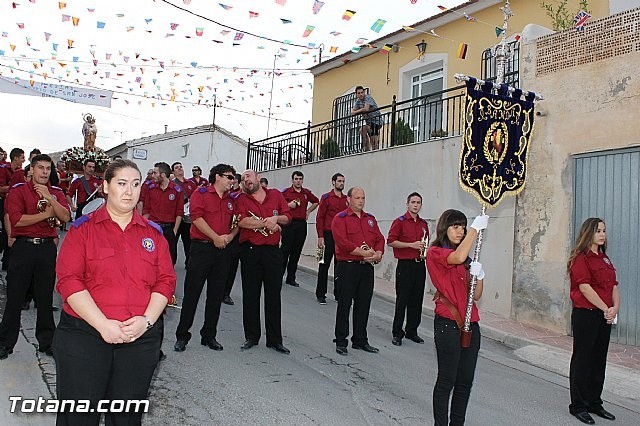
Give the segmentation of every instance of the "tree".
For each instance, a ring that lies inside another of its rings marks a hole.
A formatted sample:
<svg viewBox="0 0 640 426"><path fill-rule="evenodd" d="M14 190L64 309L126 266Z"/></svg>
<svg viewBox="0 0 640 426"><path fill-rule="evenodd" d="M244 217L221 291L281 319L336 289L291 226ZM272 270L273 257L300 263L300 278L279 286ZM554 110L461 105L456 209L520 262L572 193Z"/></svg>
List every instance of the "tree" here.
<svg viewBox="0 0 640 426"><path fill-rule="evenodd" d="M570 13L567 6L568 0L559 0L554 8L553 3L548 3L544 1L541 2L541 7L545 10L548 17L551 18L553 31L561 31L569 29L574 26L573 18L581 11L589 12L588 7L588 0L579 0L578 9L575 13L571 14Z"/></svg>
<svg viewBox="0 0 640 426"><path fill-rule="evenodd" d="M396 123L394 133L394 145L399 145L410 144L414 142L414 133L409 124L404 122L401 118Z"/></svg>

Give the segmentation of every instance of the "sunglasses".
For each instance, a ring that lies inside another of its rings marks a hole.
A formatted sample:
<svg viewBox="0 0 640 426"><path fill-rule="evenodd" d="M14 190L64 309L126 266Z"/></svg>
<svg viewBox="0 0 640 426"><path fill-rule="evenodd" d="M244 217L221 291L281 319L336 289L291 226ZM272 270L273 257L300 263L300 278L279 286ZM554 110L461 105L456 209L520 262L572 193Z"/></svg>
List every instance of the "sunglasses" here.
<svg viewBox="0 0 640 426"><path fill-rule="evenodd" d="M199 169L193 169L192 171L193 173L197 172L201 172L201 170Z"/></svg>
<svg viewBox="0 0 640 426"><path fill-rule="evenodd" d="M220 176L223 176L227 178L229 180L235 180L235 176L231 174L223 174Z"/></svg>

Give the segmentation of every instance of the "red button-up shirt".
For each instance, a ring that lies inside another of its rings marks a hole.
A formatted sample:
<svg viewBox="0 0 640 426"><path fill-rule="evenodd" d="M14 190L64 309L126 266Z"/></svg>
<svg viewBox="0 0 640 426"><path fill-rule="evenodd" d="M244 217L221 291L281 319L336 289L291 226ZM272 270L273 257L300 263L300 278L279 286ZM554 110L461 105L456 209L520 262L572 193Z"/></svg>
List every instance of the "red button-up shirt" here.
<svg viewBox="0 0 640 426"><path fill-rule="evenodd" d="M364 257L351 254L351 252L365 243L376 251L380 251L384 253L384 238L373 215L362 211L359 218L350 207L334 216L332 223L331 228L335 244L335 255L337 260L344 261L362 261Z"/></svg>
<svg viewBox="0 0 640 426"><path fill-rule="evenodd" d="M316 228L318 237L323 238L323 231L331 231L332 221L336 214L344 210L348 205L347 195L342 194L338 197L332 189L331 191L322 195L320 201L316 217Z"/></svg>
<svg viewBox="0 0 640 426"><path fill-rule="evenodd" d="M579 254L574 260L570 269L570 297L575 308L597 308L590 302L589 302L579 289L579 284L589 284L602 300L609 307L613 306L612 294L614 286L618 285L616 277L616 271L609 257L605 254L601 252L597 254L588 249L587 251Z"/></svg>
<svg viewBox="0 0 640 426"><path fill-rule="evenodd" d="M235 210L235 203L228 191L224 193L222 197L219 196L214 186L210 185L211 186L198 188L192 195L190 200L190 214L192 222L199 218L203 218L212 230L219 235L229 234L231 231L230 227ZM190 235L192 239L209 240L207 236L198 229L196 225L191 225Z"/></svg>
<svg viewBox="0 0 640 426"><path fill-rule="evenodd" d="M408 243L412 243L421 240L426 234L426 240L428 243L429 235L429 229L426 221L418 216L415 220L411 217L411 213L407 212L393 221L387 239L387 243L391 243L397 241ZM396 259L415 259L419 257L419 250L410 248L392 248Z"/></svg>
<svg viewBox="0 0 640 426"><path fill-rule="evenodd" d="M10 190L14 186L19 183L25 183L26 181L26 177L24 169L20 168L16 170L14 170L9 182Z"/></svg>
<svg viewBox="0 0 640 426"><path fill-rule="evenodd" d="M209 182L206 178L202 177L197 181L196 181L195 177L193 177L189 179L196 187L204 187L209 186Z"/></svg>
<svg viewBox="0 0 640 426"><path fill-rule="evenodd" d="M68 303L67 298L77 292L87 290L99 308L107 318L121 321L144 314L153 292L160 293L170 301L175 291L176 277L169 252L168 244L159 227L150 223L134 210L132 219L124 231L111 218L106 208L102 207L94 212L75 221L66 236L61 246L57 261L56 270L58 280L56 287L62 297L64 311L71 315L78 317Z"/></svg>
<svg viewBox="0 0 640 426"><path fill-rule="evenodd" d="M57 237L57 228L51 228L46 220L41 221L31 225L18 227L16 225L24 214L33 215L40 213L37 210L37 204L40 197L36 191L32 181L27 183L17 184L11 191L7 197L5 204L5 212L8 213L11 226L11 237L16 237L21 236L34 238L38 237L42 238L47 237ZM50 192L62 206L69 210L69 207L64 194L60 188L47 185Z"/></svg>
<svg viewBox="0 0 640 426"><path fill-rule="evenodd" d="M297 200L299 201L299 205L292 209L290 209L292 215L292 219L301 220L306 220L307 218L306 212L309 203L313 204L319 202L318 198L309 190L306 188L301 188L300 192L296 191L292 186L282 191L282 194L287 202L288 203Z"/></svg>
<svg viewBox="0 0 640 426"><path fill-rule="evenodd" d="M0 198L5 198L10 188L10 181L13 174L13 171L10 164L5 163L0 165L0 187L8 187L6 193L0 194Z"/></svg>
<svg viewBox="0 0 640 426"><path fill-rule="evenodd" d="M76 207L85 202L88 198L95 190L101 186L102 180L95 176L91 176L90 178L86 180L90 192L88 194L83 184L81 177L76 178L71 184L67 192L67 193L72 199L77 193ZM101 197L100 191L98 191L94 197Z"/></svg>
<svg viewBox="0 0 640 426"><path fill-rule="evenodd" d="M198 188L197 186L193 181L186 179L183 181L178 180L180 179L174 178L173 183L179 186L183 189L183 196L185 203L188 201L194 191Z"/></svg>
<svg viewBox="0 0 640 426"><path fill-rule="evenodd" d="M184 216L184 202L182 188L170 181L167 188L163 190L157 183L153 183L148 186L148 190L144 201L143 214L149 214L149 219L157 223L165 224L170 223L175 223L177 216Z"/></svg>
<svg viewBox="0 0 640 426"><path fill-rule="evenodd" d="M280 191L273 189L264 189L266 192L266 196L262 204L251 195L244 193L239 194L236 200L236 207L240 220L251 216L250 212L259 217L266 218L273 216L284 215L291 221L291 214L288 206ZM278 246L280 242L280 233L269 234L265 236L258 231L252 229L240 228L240 243L247 242L256 245L267 245Z"/></svg>
<svg viewBox="0 0 640 426"><path fill-rule="evenodd" d="M455 265L451 265L447 263L447 257L455 250L448 248L432 246L428 249L426 261L427 269L432 282L437 290L455 306L459 312L462 319L464 319L468 300L467 289L470 277L468 271L463 264ZM435 310L435 314L455 321L455 319L451 312L438 298L435 302L436 306ZM474 301L472 308L471 322L479 322L479 315L477 307Z"/></svg>

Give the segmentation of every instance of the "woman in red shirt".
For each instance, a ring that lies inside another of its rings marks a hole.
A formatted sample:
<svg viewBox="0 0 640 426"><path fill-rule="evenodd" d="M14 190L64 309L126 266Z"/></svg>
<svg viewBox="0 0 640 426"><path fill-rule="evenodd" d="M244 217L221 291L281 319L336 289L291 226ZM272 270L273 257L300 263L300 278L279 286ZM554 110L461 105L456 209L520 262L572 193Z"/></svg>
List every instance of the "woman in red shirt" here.
<svg viewBox="0 0 640 426"><path fill-rule="evenodd" d="M141 175L135 163L128 160L116 160L107 167L102 191L108 195L106 204L90 214L80 218L73 223L61 246L56 269L58 281L57 288L63 299L63 311L54 338L53 347L56 363L58 400L90 400L91 413L58 412L57 424L98 424L100 416L99 408L110 407L104 403L98 406L99 400L145 400L159 357L163 324L161 314L174 293L176 278L167 243L159 226L143 218L135 208L140 195ZM124 407L125 412L105 414L107 423L140 424L145 407L132 404Z"/></svg>
<svg viewBox="0 0 640 426"><path fill-rule="evenodd" d="M585 424L592 424L596 423L589 413L593 413L605 419L614 420L615 416L604 409L601 397L605 377L606 361L612 324L618 313L620 305L620 297L615 269L606 253L606 227L604 221L598 218L589 218L582 224L567 264L567 270L570 276L570 296L573 306L571 320L573 336L573 350L570 366L570 389L571 401L569 412Z"/></svg>
<svg viewBox="0 0 640 426"><path fill-rule="evenodd" d="M467 233L466 229L467 219L463 212L451 209L442 213L436 225L436 238L432 243L427 253L426 263L430 278L437 290L435 297L434 337L438 363L438 374L433 393L433 412L436 426L457 425L464 424L467 406L473 381L480 342L479 317L475 302L472 307L471 324L472 337L469 348L461 348L460 333L467 304L470 273L478 278L473 300L478 300L482 296L484 272L479 262L471 262L468 257L479 230L487 228L488 216L484 215L476 217ZM449 416L449 401L452 391L451 404Z"/></svg>

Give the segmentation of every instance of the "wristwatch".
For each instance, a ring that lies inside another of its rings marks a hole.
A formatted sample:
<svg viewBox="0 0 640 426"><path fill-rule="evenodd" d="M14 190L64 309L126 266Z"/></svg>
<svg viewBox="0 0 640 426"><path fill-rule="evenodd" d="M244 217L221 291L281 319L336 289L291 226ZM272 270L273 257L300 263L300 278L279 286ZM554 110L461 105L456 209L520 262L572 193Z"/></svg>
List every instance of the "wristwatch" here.
<svg viewBox="0 0 640 426"><path fill-rule="evenodd" d="M143 317L145 318L147 325L146 324L146 329L148 330L153 327L153 325L150 320L148 316L144 315Z"/></svg>

